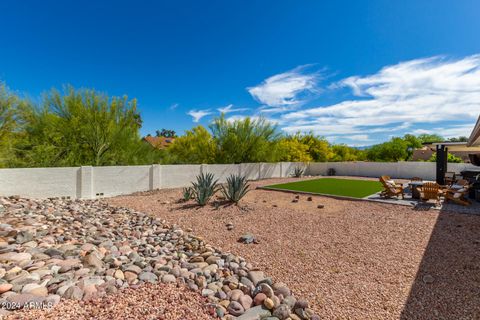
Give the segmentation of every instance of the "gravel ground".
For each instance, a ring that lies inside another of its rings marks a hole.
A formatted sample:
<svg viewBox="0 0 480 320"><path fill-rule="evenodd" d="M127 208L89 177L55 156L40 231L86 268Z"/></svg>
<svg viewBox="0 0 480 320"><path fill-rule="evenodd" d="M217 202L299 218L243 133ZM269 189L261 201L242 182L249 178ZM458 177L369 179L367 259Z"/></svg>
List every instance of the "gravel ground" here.
<svg viewBox="0 0 480 320"><path fill-rule="evenodd" d="M53 318L62 318L63 314L94 319L111 316L117 319L144 317L148 319L173 319L176 315L180 319L199 319L204 313L181 294L165 287L141 287L145 284L170 283L184 284L198 294L190 296L195 300L200 293L210 313L226 320L252 320L274 315L276 320L320 320L304 299L297 299L284 283L274 281L241 257L221 251L208 244L200 237L184 231L177 225L168 225L164 219L128 208L118 208L100 200L89 201L61 199L32 200L13 196L0 198L0 319L7 315L23 318L24 314L16 315L22 309L38 309L28 316L41 318L51 313ZM68 302L57 311L45 310L57 305L63 299L82 301L77 303ZM252 235L245 235L242 240L247 243L258 243ZM140 287L139 292L125 289ZM118 296L114 295L120 290L127 290Z"/></svg>
<svg viewBox="0 0 480 320"><path fill-rule="evenodd" d="M60 319L67 320L94 319L98 320L125 319L129 319L184 320L202 320L215 319L207 313L205 306L205 298L202 298L199 294L185 288L176 286L172 284L168 285L164 284L145 284L136 289L128 288L114 295L109 295L97 300L86 302L82 301L66 300L50 309L41 311L37 310L20 311L5 318L10 320L17 319Z"/></svg>
<svg viewBox="0 0 480 320"><path fill-rule="evenodd" d="M480 217L434 210L416 211L409 207L367 202L340 200L314 195L312 201L307 201L307 196L301 196L297 203L292 202L294 195L282 192L255 190L249 193L241 203L240 208L235 206L221 206L217 209L212 205L201 208L176 201L182 196L179 188L108 199L109 204L129 207L139 211L155 214L204 238L208 243L243 257L263 270L277 281L285 282L296 295L307 299L322 319L454 319L480 319ZM237 242L238 238L249 231L260 240L260 244L245 245ZM251 183L252 187L288 181L293 179L274 179ZM233 222L234 228L230 231L224 226ZM320 204L325 205L323 209L316 208Z"/></svg>

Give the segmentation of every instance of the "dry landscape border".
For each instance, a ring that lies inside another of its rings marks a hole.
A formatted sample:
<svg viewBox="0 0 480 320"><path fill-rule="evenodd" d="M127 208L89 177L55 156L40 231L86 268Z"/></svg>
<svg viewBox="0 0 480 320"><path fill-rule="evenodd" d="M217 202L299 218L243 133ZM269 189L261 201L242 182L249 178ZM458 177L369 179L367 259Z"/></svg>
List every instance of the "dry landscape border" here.
<svg viewBox="0 0 480 320"><path fill-rule="evenodd" d="M189 206L177 202L180 196L180 189L163 190L107 199L110 204L129 207L159 216L186 229L190 229L213 245L244 257L278 281L286 282L298 296L302 296L312 303L316 312L326 319L429 319L434 314L437 318L474 319L480 312L480 297L472 294L480 280L474 271L480 263L478 252L480 248L480 216L438 210L418 211L414 208L369 201L338 200L332 197L313 195L313 201L306 201L303 196L298 203L292 203L292 193L278 192L274 197L270 191L258 188L249 193L244 200L241 208L208 206L201 208ZM237 242L239 236L249 231L260 239L260 245L245 245ZM255 187L279 181L278 178L251 183ZM236 227L229 232L225 226L229 221ZM430 275L435 280L431 283L423 278ZM325 209L316 209L318 203L325 204ZM291 178L280 181L296 181Z"/></svg>

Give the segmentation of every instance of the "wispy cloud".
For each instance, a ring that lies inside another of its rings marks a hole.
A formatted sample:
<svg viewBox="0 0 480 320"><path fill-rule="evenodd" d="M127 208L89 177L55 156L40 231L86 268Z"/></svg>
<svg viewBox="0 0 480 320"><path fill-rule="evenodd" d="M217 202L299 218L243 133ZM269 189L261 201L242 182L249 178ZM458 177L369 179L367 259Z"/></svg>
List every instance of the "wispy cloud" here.
<svg viewBox="0 0 480 320"><path fill-rule="evenodd" d="M465 125L453 125L446 127L448 128L442 127L435 127L431 129L417 129L412 132L415 134L440 134L445 138L449 138L462 136L469 137L470 134L473 128L473 125L467 124L463 124Z"/></svg>
<svg viewBox="0 0 480 320"><path fill-rule="evenodd" d="M283 111L288 110L303 103L310 92L311 93L316 92L317 94L320 90L318 84L320 77L319 72L308 72L309 65L300 66L292 70L272 76L266 79L260 84L256 86L247 88L248 92L258 101L264 105L267 112Z"/></svg>
<svg viewBox="0 0 480 320"><path fill-rule="evenodd" d="M399 132L411 126L417 126L439 123L437 133L447 136L447 132L456 134L472 128L480 110L480 55L474 55L455 60L438 57L408 61L383 68L377 73L366 77L356 76L347 78L334 85L350 89L357 98L343 101L335 104L299 110L282 114L282 118L287 124L284 129L288 132L312 130L321 134L358 134L375 132L391 132L395 127Z"/></svg>
<svg viewBox="0 0 480 320"><path fill-rule="evenodd" d="M191 116L193 118L193 122L197 123L204 117L213 113L208 109L204 109L206 110L191 110L186 113Z"/></svg>
<svg viewBox="0 0 480 320"><path fill-rule="evenodd" d="M272 125L277 126L281 126L281 120L273 118L266 117L261 115L232 115L225 119L229 122L233 122L239 120L243 120L248 117L253 121L257 121L261 119L265 119L264 120Z"/></svg>
<svg viewBox="0 0 480 320"><path fill-rule="evenodd" d="M172 110L178 109L176 108L180 105L177 103L173 103L175 104L170 105L169 109Z"/></svg>
<svg viewBox="0 0 480 320"><path fill-rule="evenodd" d="M229 104L229 105L216 109L221 113L226 113L224 114L235 112L240 112L245 111L250 109L246 108L234 108L234 106L233 104Z"/></svg>
<svg viewBox="0 0 480 320"><path fill-rule="evenodd" d="M351 135L350 137L349 135L349 139L355 141L365 141L363 142L369 141L371 140L368 135Z"/></svg>

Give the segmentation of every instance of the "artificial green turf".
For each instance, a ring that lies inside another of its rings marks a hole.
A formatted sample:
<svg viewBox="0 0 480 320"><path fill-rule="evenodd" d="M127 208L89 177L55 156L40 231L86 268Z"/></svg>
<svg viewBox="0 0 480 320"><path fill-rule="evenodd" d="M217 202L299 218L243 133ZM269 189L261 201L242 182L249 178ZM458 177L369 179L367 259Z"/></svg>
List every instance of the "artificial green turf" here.
<svg viewBox="0 0 480 320"><path fill-rule="evenodd" d="M382 190L381 182L375 181L343 179L329 178L320 178L322 179L309 180L280 184L266 186L265 188L270 188L295 191L316 193L358 198L362 198L376 193Z"/></svg>

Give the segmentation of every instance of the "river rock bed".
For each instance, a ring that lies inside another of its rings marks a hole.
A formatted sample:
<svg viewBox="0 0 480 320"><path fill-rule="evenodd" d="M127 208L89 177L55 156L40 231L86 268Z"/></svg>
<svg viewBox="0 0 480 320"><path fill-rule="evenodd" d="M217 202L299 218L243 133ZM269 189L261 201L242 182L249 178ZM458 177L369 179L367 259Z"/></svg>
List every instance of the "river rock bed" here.
<svg viewBox="0 0 480 320"><path fill-rule="evenodd" d="M57 199L35 200L14 197L0 198L0 315L9 314L11 310L24 308L46 308L56 305L63 299L91 301L127 288L135 288L145 283L182 284L199 293L206 299L206 308L217 318L246 320L263 319L276 320L319 319L309 307L307 301L295 298L288 287L281 283L273 283L272 279L243 259L230 253L222 252L205 243L201 237L197 237L175 226L168 226L164 220L126 208L113 207L99 200L87 201Z"/></svg>

